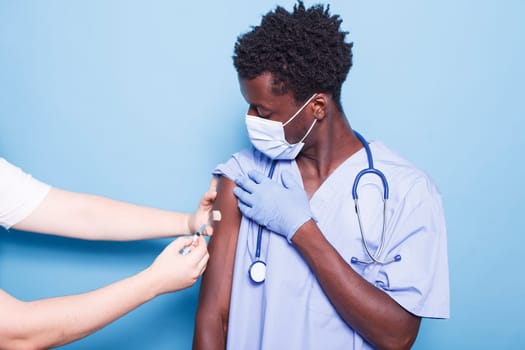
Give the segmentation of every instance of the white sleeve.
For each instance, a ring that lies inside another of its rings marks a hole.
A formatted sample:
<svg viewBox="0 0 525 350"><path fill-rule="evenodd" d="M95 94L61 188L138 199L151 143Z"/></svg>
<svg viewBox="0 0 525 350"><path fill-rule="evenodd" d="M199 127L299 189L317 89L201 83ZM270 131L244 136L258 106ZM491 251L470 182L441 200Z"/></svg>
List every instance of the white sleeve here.
<svg viewBox="0 0 525 350"><path fill-rule="evenodd" d="M46 196L51 188L50 186L35 179L31 175L26 173L19 168L11 164L4 159L0 157L0 225L8 229L28 216L36 209Z"/></svg>

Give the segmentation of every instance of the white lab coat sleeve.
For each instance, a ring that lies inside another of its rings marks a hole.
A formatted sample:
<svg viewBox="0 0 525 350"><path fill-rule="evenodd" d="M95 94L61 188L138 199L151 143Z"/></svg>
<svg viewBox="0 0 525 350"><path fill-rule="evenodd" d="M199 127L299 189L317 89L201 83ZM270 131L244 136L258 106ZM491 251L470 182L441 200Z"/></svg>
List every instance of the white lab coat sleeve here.
<svg viewBox="0 0 525 350"><path fill-rule="evenodd" d="M34 178L17 167L11 164L4 159L0 157L0 226L8 229L28 216L37 208L47 195L51 187Z"/></svg>
<svg viewBox="0 0 525 350"><path fill-rule="evenodd" d="M410 312L421 317L442 318L448 318L450 313L447 238L443 207L440 193L432 182L425 178L416 182L396 209L388 225L387 237L391 237L387 243L386 256L401 255L401 261L375 267L374 280L370 281L387 293L403 307Z"/></svg>

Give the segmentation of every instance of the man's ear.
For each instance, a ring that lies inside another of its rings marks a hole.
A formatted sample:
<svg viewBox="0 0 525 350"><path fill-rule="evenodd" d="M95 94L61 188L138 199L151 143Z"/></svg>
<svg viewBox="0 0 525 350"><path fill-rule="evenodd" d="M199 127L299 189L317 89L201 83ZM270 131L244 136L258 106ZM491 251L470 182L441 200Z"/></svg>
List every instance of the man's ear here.
<svg viewBox="0 0 525 350"><path fill-rule="evenodd" d="M331 98L328 94L322 93L318 93L314 98L312 101L313 103L313 109L314 117L319 121L323 120L326 116L329 104L329 102Z"/></svg>

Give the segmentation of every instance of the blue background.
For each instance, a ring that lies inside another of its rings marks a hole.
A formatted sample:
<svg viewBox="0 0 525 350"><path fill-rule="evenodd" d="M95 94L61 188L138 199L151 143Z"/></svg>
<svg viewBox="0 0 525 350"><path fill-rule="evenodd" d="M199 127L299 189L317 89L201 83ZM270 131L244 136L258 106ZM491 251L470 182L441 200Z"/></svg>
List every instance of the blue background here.
<svg viewBox="0 0 525 350"><path fill-rule="evenodd" d="M275 1L180 2L156 1L0 1L0 155L44 181L69 190L100 194L121 200L168 209L192 211L208 184L212 167L248 144L242 119L246 109L231 62L232 47L237 36L259 22L260 16L275 6ZM355 44L354 64L343 91L343 104L352 126L371 139L380 139L430 174L442 191L447 216L451 291L451 320L424 320L415 349L472 349L521 348L524 340L525 284L521 270L524 239L523 223L525 124L525 1L364 1L332 0L332 13L341 14ZM149 265L168 240L122 243L88 242L17 232L0 231L0 287L23 301L88 291L133 274ZM184 291L159 297L89 337L62 348L67 349L190 349L198 285ZM290 9L293 0L279 2Z"/></svg>

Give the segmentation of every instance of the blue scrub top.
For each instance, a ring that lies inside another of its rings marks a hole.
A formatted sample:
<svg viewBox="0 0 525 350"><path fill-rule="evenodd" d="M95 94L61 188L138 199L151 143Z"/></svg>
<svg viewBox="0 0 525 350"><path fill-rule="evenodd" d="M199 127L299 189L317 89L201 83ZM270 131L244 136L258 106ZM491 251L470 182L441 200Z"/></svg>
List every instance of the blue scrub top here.
<svg viewBox="0 0 525 350"><path fill-rule="evenodd" d="M368 166L364 148L351 156L337 168L312 196L310 204L318 225L326 238L346 261L365 279L388 294L409 312L422 317L449 318L449 287L446 228L440 193L428 176L378 141L370 144L376 167L384 173L389 183L390 193L386 216L386 237L381 260L389 259L400 253L402 261L384 265L374 264L366 265L349 263L353 256L363 260L369 260L364 250L351 192L355 174ZM257 225L243 217L241 223L234 267L227 341L227 349L313 349L371 349L370 345L338 315L303 258L283 236L264 231L260 254L267 264L266 282L255 285L248 276L248 269L255 257ZM361 216L368 245L374 252L380 240L383 213L382 186L378 176L366 175L360 180L359 193ZM218 165L214 173L233 179L253 168L268 174L270 160L253 148L236 153L226 163ZM298 184L303 182L295 161L278 161L273 178L278 182L284 169L292 171Z"/></svg>

